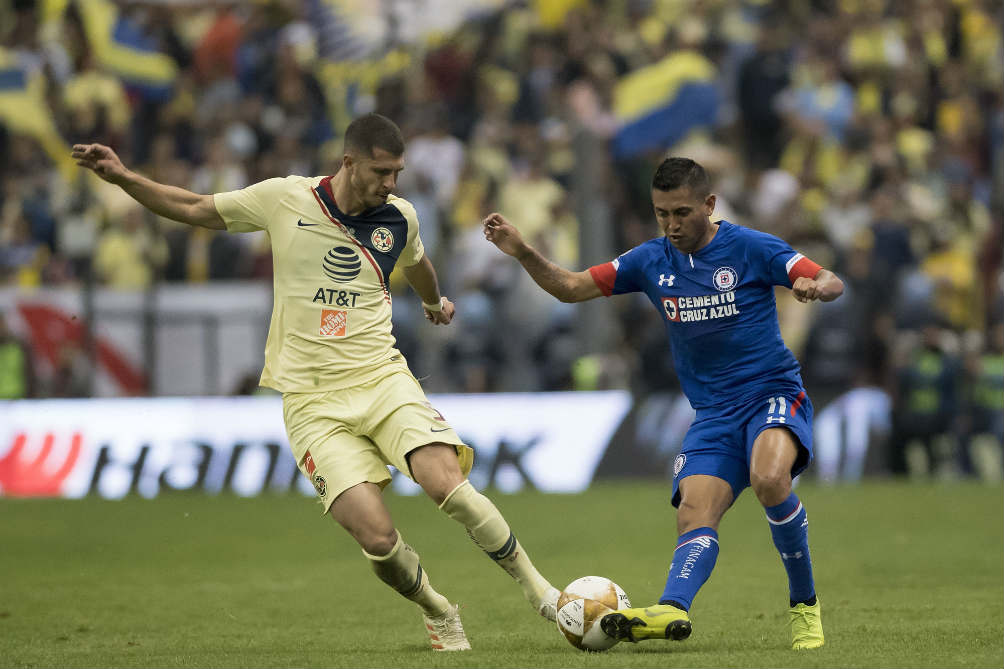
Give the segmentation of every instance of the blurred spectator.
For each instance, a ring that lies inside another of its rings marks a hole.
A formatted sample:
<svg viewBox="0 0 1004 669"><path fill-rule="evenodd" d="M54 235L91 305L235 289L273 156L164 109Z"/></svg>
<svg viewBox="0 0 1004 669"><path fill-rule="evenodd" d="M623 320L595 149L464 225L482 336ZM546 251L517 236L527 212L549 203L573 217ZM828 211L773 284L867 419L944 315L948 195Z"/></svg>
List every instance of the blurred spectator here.
<svg viewBox="0 0 1004 669"><path fill-rule="evenodd" d="M4 280L20 286L36 286L41 282L42 270L48 260L49 254L45 246L32 236L30 224L22 209L4 213L0 229L0 275Z"/></svg>
<svg viewBox="0 0 1004 669"><path fill-rule="evenodd" d="M499 211L512 219L520 222L521 230L531 244L546 244L546 235L553 222L552 213L562 202L565 196L564 190L546 171L545 155L535 151L515 172L502 188L499 198Z"/></svg>
<svg viewBox="0 0 1004 669"><path fill-rule="evenodd" d="M743 64L739 74L738 87L738 99L743 121L744 156L750 169L760 171L776 165L780 158L783 127L782 119L777 108L779 94L787 88L790 82L790 58L787 48L783 25L779 20L769 20L760 26L754 52Z"/></svg>
<svg viewBox="0 0 1004 669"><path fill-rule="evenodd" d="M83 351L77 343L68 340L63 342L59 348L49 384L48 396L58 398L78 398L90 396L90 364Z"/></svg>
<svg viewBox="0 0 1004 669"><path fill-rule="evenodd" d="M449 120L445 108L437 106L424 112L424 120L419 122L423 130L418 135L409 140L407 156L408 168L402 175L401 189L408 192L414 174L415 179L424 178L430 183L438 206L447 210L454 199L461 171L464 164L465 147L460 140L449 134Z"/></svg>
<svg viewBox="0 0 1004 669"><path fill-rule="evenodd" d="M870 230L872 241L870 259L875 284L895 292L898 278L915 263L915 259L911 231L903 218L901 203L894 186L883 186L874 191L870 200L872 219Z"/></svg>
<svg viewBox="0 0 1004 669"><path fill-rule="evenodd" d="M0 399L21 399L33 397L35 392L35 381L30 349L27 344L15 336L9 329L4 314L0 313Z"/></svg>
<svg viewBox="0 0 1004 669"><path fill-rule="evenodd" d="M247 235L229 235L216 233L202 228L193 230L189 227L186 254L186 276L189 281L198 282L210 279L234 279L246 274L245 264L248 257L246 247L264 243L265 232L258 232ZM206 150L205 163L195 170L191 183L191 191L198 193L216 193L237 190L248 185L247 175L242 164L235 159L226 138L216 137L209 141Z"/></svg>
<svg viewBox="0 0 1004 669"><path fill-rule="evenodd" d="M855 110L855 90L839 75L838 63L822 53L811 52L810 56L796 70L792 88L786 92L781 104L790 117L791 123L804 125L812 135L841 142Z"/></svg>
<svg viewBox="0 0 1004 669"><path fill-rule="evenodd" d="M111 288L122 290L142 290L149 287L166 261L168 248L161 234L147 222L145 210L138 206L129 208L122 218L110 224L99 239L94 258L94 268L100 280Z"/></svg>
<svg viewBox="0 0 1004 669"><path fill-rule="evenodd" d="M904 362L895 372L893 415L893 430L890 440L890 469L893 474L905 474L909 472L908 451L915 445L921 446L926 456L926 471L933 477L944 464L954 464L959 411L961 407L959 380L960 368L958 359L946 350L946 341L951 335L933 319L924 325L920 333L920 341L907 350Z"/></svg>
<svg viewBox="0 0 1004 669"><path fill-rule="evenodd" d="M965 474L974 474L979 467L986 478L999 479L1002 471L988 471L988 467L980 467L979 459L987 460L999 466L1004 458L1004 387L1004 323L999 322L990 326L984 351L977 350L966 358L966 379L965 393L968 421L960 448L960 467Z"/></svg>
<svg viewBox="0 0 1004 669"><path fill-rule="evenodd" d="M949 325L957 331L978 328L982 320L982 308L973 257L973 250L964 240L952 236L952 229L940 226L932 230L930 251L923 261L921 271L931 281L933 288L931 302L935 310L946 317Z"/></svg>
<svg viewBox="0 0 1004 669"><path fill-rule="evenodd" d="M854 284L845 278L845 291L839 300L818 305L816 319L810 327L802 353L802 376L807 389L812 393L813 400L823 407L839 395L850 389L864 345L863 337L864 311L867 307L864 295L858 293Z"/></svg>

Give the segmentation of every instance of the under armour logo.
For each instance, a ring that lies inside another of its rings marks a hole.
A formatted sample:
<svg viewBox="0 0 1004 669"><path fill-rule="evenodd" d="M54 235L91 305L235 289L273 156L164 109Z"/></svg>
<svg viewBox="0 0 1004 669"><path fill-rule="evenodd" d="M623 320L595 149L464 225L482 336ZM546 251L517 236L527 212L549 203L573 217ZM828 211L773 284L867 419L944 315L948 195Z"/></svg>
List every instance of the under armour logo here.
<svg viewBox="0 0 1004 669"><path fill-rule="evenodd" d="M782 552L781 557L786 560L789 559L800 559L803 557L803 553L801 551L797 551L793 554Z"/></svg>
<svg viewBox="0 0 1004 669"><path fill-rule="evenodd" d="M675 279L675 275L670 275L667 279L665 274L660 274L660 277L658 283L659 287L664 285L672 287Z"/></svg>

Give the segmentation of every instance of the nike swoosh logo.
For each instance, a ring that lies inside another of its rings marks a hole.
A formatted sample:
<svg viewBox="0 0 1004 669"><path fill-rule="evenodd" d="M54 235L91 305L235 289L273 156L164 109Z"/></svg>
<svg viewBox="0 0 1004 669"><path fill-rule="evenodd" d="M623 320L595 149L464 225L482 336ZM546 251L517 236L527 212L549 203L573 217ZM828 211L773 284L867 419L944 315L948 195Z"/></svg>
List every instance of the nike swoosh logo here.
<svg viewBox="0 0 1004 669"><path fill-rule="evenodd" d="M297 226L302 227L307 227L319 225L316 223L305 223L301 220L298 220Z"/></svg>
<svg viewBox="0 0 1004 669"><path fill-rule="evenodd" d="M430 431L433 432L443 432L449 430L450 428L446 427L448 428L435 429L437 428L430 428Z"/></svg>

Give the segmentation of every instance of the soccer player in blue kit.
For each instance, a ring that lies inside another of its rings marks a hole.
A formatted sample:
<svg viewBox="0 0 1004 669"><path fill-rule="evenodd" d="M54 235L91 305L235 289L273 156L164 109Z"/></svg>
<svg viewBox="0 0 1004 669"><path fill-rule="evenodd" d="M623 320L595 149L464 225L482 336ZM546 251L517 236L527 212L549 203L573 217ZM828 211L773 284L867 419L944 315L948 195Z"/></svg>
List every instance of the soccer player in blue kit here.
<svg viewBox="0 0 1004 669"><path fill-rule="evenodd" d="M637 246L612 261L576 273L553 264L523 240L517 229L497 212L483 220L484 235L503 252L517 259L539 286L563 302L577 302L615 294L644 292L664 319L678 378L696 413L674 465L672 504L677 508L678 539L663 594L655 606L625 609L605 615L600 623L606 634L622 640L685 639L692 633L688 611L697 592L712 573L719 551L717 528L722 517L745 487L751 486L763 508L789 580L789 624L793 650L822 647L824 639L809 555L806 510L792 490L792 479L806 468L812 456L812 405L802 385L799 364L780 336L773 286L788 286L800 302L835 300L843 291L842 281L776 237L724 221L710 222L716 201L704 168L690 159L674 157L662 161L652 180L652 202L662 236Z"/></svg>

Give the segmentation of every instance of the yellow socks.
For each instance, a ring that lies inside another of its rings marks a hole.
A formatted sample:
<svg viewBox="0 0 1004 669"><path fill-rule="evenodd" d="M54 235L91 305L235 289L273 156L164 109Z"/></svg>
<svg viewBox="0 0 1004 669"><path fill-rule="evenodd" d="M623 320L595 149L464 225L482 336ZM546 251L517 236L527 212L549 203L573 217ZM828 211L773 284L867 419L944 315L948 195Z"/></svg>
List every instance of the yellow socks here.
<svg viewBox="0 0 1004 669"><path fill-rule="evenodd" d="M538 607L551 587L535 568L525 551L514 536L502 515L490 500L472 487L470 481L466 480L449 493L439 508L450 517L464 525L473 541L504 569L522 588L526 597L534 607Z"/></svg>

